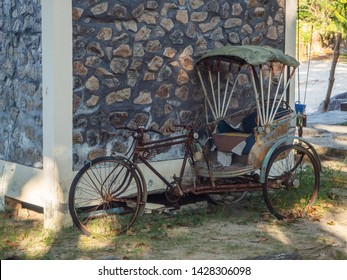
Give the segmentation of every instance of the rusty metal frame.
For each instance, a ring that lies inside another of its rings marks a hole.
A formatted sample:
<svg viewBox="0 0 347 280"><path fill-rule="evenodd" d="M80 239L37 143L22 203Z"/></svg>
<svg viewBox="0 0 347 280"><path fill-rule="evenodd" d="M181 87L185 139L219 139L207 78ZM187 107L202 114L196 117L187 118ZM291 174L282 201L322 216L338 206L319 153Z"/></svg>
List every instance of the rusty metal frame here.
<svg viewBox="0 0 347 280"><path fill-rule="evenodd" d="M185 148L185 152L183 160L180 171L179 178L174 174L174 179L181 192L183 192L179 183L183 177L184 173L187 163L188 159L191 158L191 147L193 140L193 132L192 128L187 126L184 130L189 130L187 133L183 132L182 135L167 137L163 139L157 140L143 141L144 137L144 131L139 130L139 134L135 138L136 144L135 142L134 153L132 159L136 166L139 161L146 165L159 179L163 181L168 188L173 186L149 161L151 153L149 152L152 150L169 147L176 145L184 144Z"/></svg>
<svg viewBox="0 0 347 280"><path fill-rule="evenodd" d="M167 137L163 139L156 140L144 141L144 131L139 128L138 133L135 137L135 141L134 152L132 158L134 165L136 165L140 162L144 164L169 188L177 187L178 189L174 193L182 195L191 193L197 195L207 193L229 192L262 191L262 184L258 181L250 177L248 179L245 173L243 176L235 178L242 178L241 182L236 180L228 182L218 182L218 178L214 178L213 174L210 174L210 180L206 183L195 184L192 186L186 186L183 188L181 184L187 164L189 159L194 166L195 162L192 153L192 144L194 140L193 133L194 135L193 127L185 127L182 135ZM171 183L150 163L151 153L150 151L162 148L174 146L175 145L184 145L184 151L185 150L179 176L173 175L175 185ZM208 162L204 155L207 165Z"/></svg>

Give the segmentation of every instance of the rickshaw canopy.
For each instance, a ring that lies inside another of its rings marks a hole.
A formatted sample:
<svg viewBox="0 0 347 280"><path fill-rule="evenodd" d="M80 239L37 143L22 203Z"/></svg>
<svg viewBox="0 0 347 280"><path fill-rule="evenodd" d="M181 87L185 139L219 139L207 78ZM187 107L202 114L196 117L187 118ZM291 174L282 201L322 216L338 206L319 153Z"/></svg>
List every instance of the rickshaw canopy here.
<svg viewBox="0 0 347 280"><path fill-rule="evenodd" d="M285 54L280 50L268 47L258 46L245 45L243 46L226 46L217 48L209 51L200 58L197 64L203 60L210 58L219 58L232 59L242 64L246 64L247 63L251 65L260 65L264 64L268 62L279 62L285 65L292 67L297 68L300 64L296 59L290 56Z"/></svg>
<svg viewBox="0 0 347 280"><path fill-rule="evenodd" d="M268 47L260 46L245 45L241 46L224 46L207 51L196 63L196 67L205 97L206 107L210 109L210 114L206 111L206 119L209 124L212 115L212 122L225 118L229 108L236 85L241 73L246 73L248 68L254 91L257 111L257 128L264 130L269 130L276 117L280 105L283 101L291 80L294 75L296 69L300 64L296 59L291 56L287 55L280 50ZM231 74L232 65L236 65L237 72L236 75ZM273 63L279 63L283 67L274 67ZM208 80L202 77L202 73L208 74ZM268 69L262 66L267 64L271 64ZM264 83L267 78L267 88ZM271 99L276 100L276 102L271 103Z"/></svg>

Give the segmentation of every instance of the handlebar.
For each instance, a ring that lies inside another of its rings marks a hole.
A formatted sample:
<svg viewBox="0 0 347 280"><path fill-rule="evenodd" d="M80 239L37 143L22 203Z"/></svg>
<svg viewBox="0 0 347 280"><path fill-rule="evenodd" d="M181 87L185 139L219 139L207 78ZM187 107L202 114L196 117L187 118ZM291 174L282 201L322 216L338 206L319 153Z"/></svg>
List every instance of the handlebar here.
<svg viewBox="0 0 347 280"><path fill-rule="evenodd" d="M132 128L128 126L119 126L121 127L116 127L116 129L123 129L141 134L149 132L152 132L162 135L164 134L159 130L155 128L151 127L147 129L143 126L140 126L136 128ZM200 124L195 122L191 123L193 124L174 124L171 126L173 127L168 129L172 132L176 132L179 131L171 128L179 128L182 130L188 130L190 131L194 129L195 128L199 127Z"/></svg>
<svg viewBox="0 0 347 280"><path fill-rule="evenodd" d="M162 135L162 132L159 130L152 127L148 129L147 130L144 126L140 126L136 128L132 128L127 126L123 126L119 127L116 127L116 129L123 129L128 130L134 132L140 133L140 134L148 132L154 132L158 134Z"/></svg>
<svg viewBox="0 0 347 280"><path fill-rule="evenodd" d="M181 128L187 130L191 130L196 129L200 127L202 123L201 124L201 120L195 120L190 123L192 124L174 124L173 127Z"/></svg>

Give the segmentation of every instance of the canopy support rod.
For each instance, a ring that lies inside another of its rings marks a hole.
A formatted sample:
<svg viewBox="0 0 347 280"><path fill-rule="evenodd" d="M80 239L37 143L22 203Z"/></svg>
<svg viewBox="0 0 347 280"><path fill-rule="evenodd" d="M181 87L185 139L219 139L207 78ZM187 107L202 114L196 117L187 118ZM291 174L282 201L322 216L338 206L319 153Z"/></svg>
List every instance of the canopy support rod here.
<svg viewBox="0 0 347 280"><path fill-rule="evenodd" d="M230 79L231 74L230 71L229 71L226 83L224 94L222 105L222 112L224 117L224 113L225 107L226 97L228 90Z"/></svg>
<svg viewBox="0 0 347 280"><path fill-rule="evenodd" d="M217 120L218 118L218 110L216 100L214 87L213 82L212 73L211 69L208 70L209 73L209 77L210 83L212 94L214 105L214 111L216 114L217 119L216 117Z"/></svg>
<svg viewBox="0 0 347 280"><path fill-rule="evenodd" d="M208 115L207 102L205 97L204 103L205 107L204 105L205 109L205 111L206 123L209 123Z"/></svg>
<svg viewBox="0 0 347 280"><path fill-rule="evenodd" d="M224 112L225 110L225 106L226 98L228 90L230 80L231 74L232 76L231 71L232 61L230 61L229 66L229 70L226 83L223 99L222 107L222 111L221 111L223 115L224 116L225 116Z"/></svg>
<svg viewBox="0 0 347 280"><path fill-rule="evenodd" d="M254 89L254 92L256 101L256 105L258 114L260 121L261 126L264 126L264 122L261 110L260 109L259 95L258 90L256 84L255 77L256 73L254 73L254 69L252 68L255 66L250 65L250 70L252 78L253 85Z"/></svg>
<svg viewBox="0 0 347 280"><path fill-rule="evenodd" d="M215 121L217 119L216 115L213 109L213 107L208 97L207 91L203 81L201 73L199 69L197 70L198 74L203 90L205 96L205 100L206 100L210 108L213 115Z"/></svg>
<svg viewBox="0 0 347 280"><path fill-rule="evenodd" d="M269 124L271 119L272 119L275 106L275 100L277 100L278 92L279 94L280 87L282 83L283 80L284 82L284 73L286 68L285 64L282 68L282 69L279 81L277 87L275 95L273 104L272 105L270 114L269 118Z"/></svg>
<svg viewBox="0 0 347 280"><path fill-rule="evenodd" d="M218 75L217 73L218 83L218 90L217 88L218 92L218 115L217 113L218 118L222 117L221 112L221 84L220 79L221 67L220 60L218 60L217 69Z"/></svg>
<svg viewBox="0 0 347 280"><path fill-rule="evenodd" d="M259 66L260 78L260 87L261 97L261 101L262 109L261 107L263 114L263 119L265 125L266 122L266 114L265 107L264 102L265 104L264 96L263 75L263 66L261 65Z"/></svg>
<svg viewBox="0 0 347 280"><path fill-rule="evenodd" d="M281 102L282 102L283 98L290 83L294 74L295 74L295 69L294 67L289 77L288 81L287 81L282 94L280 99L278 103L275 111L271 118L270 123L272 123L276 115Z"/></svg>
<svg viewBox="0 0 347 280"><path fill-rule="evenodd" d="M234 81L234 83L232 89L230 91L228 100L225 108L223 112L223 116L227 115L226 114L231 101L231 99L233 95L235 89L239 74L240 70L240 68Z"/></svg>
<svg viewBox="0 0 347 280"><path fill-rule="evenodd" d="M268 88L267 103L266 114L266 118L265 122L267 123L269 122L270 114L269 115L270 111L270 96L272 80L273 68L272 63L269 70L269 79Z"/></svg>

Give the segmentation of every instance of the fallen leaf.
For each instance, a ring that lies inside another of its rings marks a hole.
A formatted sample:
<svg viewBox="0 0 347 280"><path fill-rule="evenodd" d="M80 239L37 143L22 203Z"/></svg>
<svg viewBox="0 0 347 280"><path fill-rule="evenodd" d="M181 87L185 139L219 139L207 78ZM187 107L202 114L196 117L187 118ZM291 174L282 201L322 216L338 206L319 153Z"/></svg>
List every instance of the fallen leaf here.
<svg viewBox="0 0 347 280"><path fill-rule="evenodd" d="M258 240L252 240L249 242L254 243L263 243L267 241L269 239L265 237L261 237L263 238L259 238Z"/></svg>
<svg viewBox="0 0 347 280"><path fill-rule="evenodd" d="M264 237L262 239L261 237L258 241L258 243L263 243L267 241L269 239Z"/></svg>
<svg viewBox="0 0 347 280"><path fill-rule="evenodd" d="M5 243L9 246L14 247L18 247L21 245L19 243L13 242L9 240L6 240Z"/></svg>
<svg viewBox="0 0 347 280"><path fill-rule="evenodd" d="M269 222L271 220L270 215L265 215L260 219L265 222Z"/></svg>
<svg viewBox="0 0 347 280"><path fill-rule="evenodd" d="M315 215L310 215L310 219L314 222L320 222L321 216Z"/></svg>

